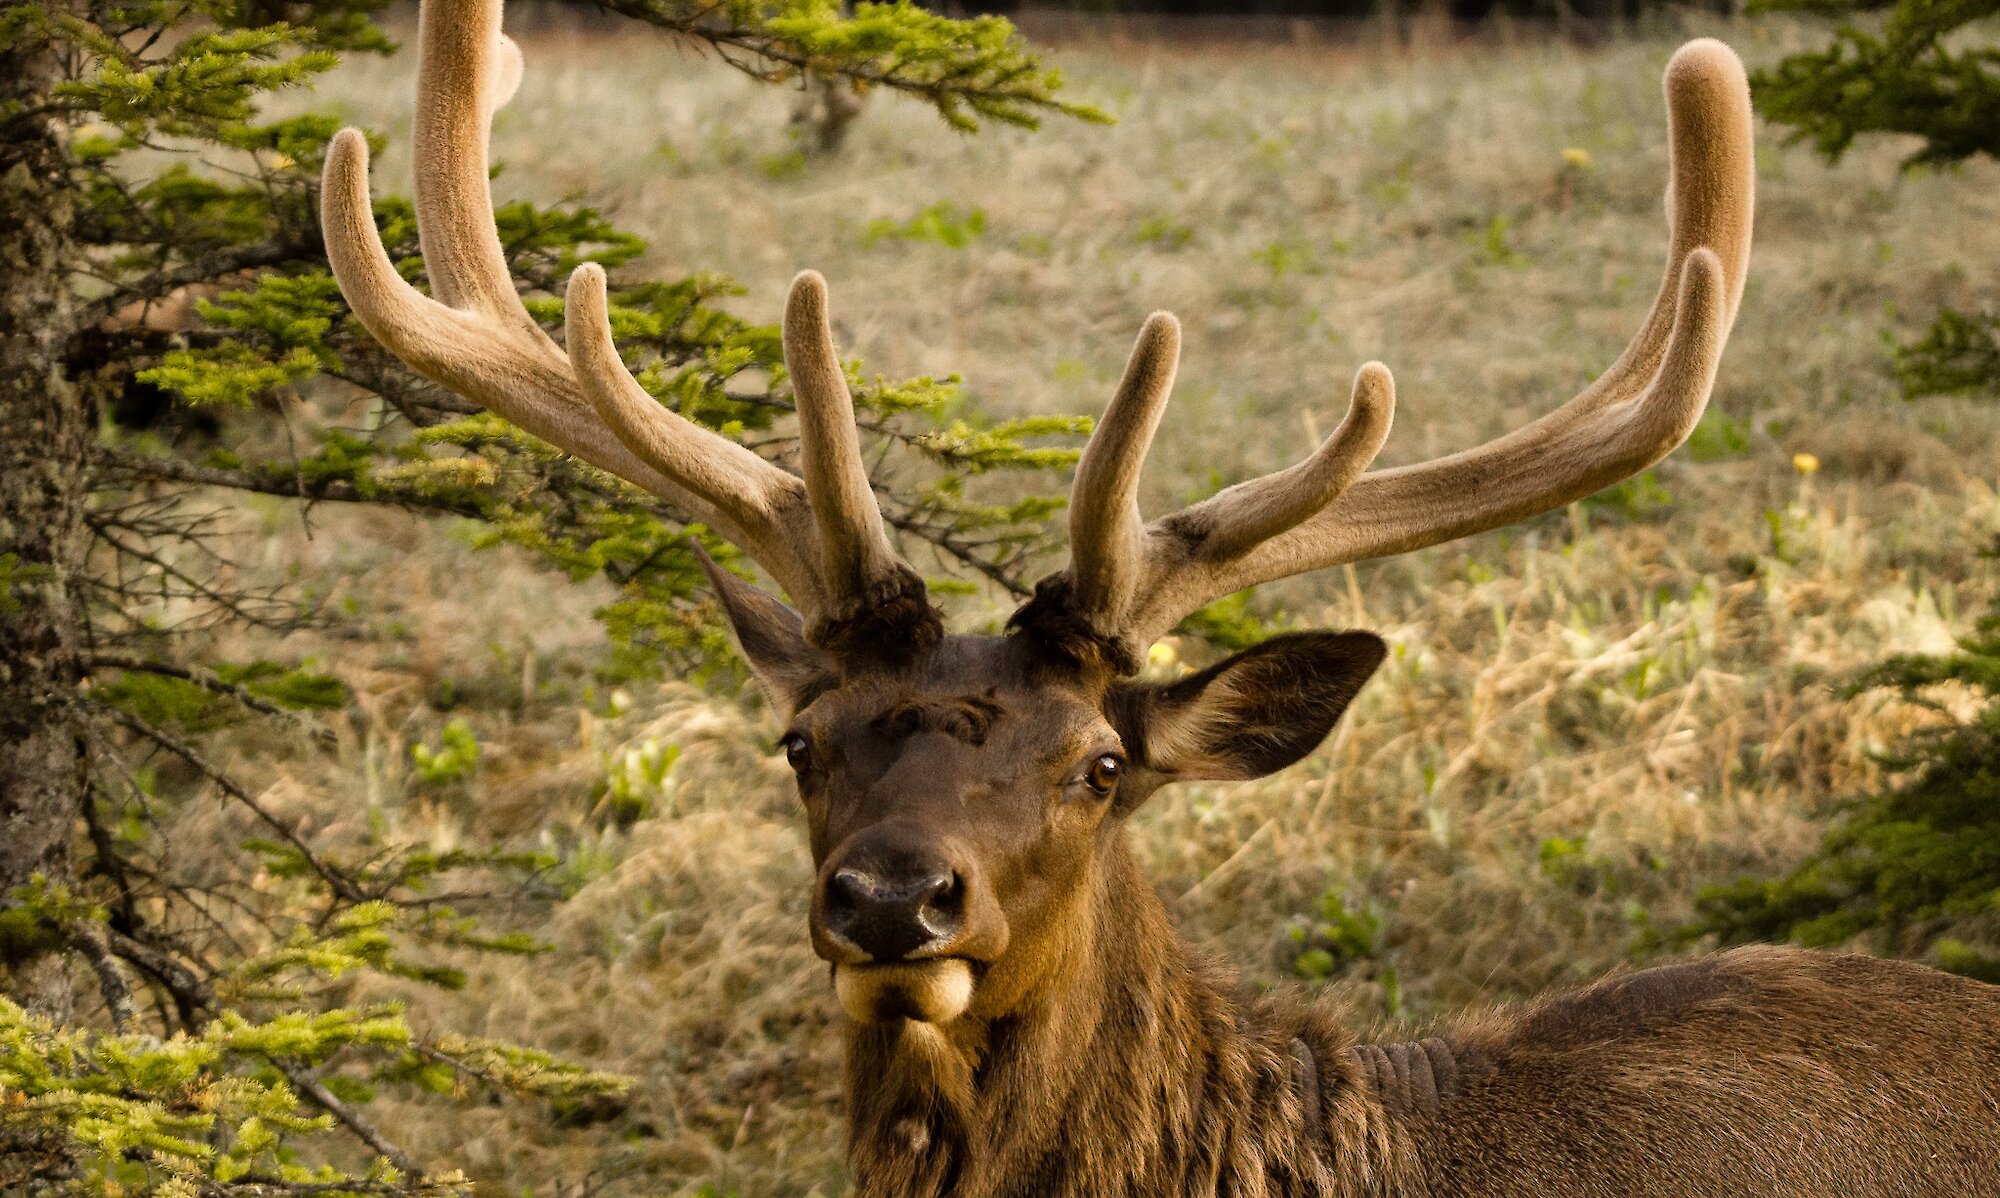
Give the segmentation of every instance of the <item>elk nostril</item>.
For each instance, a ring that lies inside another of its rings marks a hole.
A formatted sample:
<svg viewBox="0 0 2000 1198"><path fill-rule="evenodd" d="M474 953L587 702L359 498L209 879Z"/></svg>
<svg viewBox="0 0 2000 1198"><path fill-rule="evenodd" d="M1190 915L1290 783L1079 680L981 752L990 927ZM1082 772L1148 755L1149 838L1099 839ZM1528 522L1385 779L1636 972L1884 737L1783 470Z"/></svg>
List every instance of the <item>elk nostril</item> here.
<svg viewBox="0 0 2000 1198"><path fill-rule="evenodd" d="M924 879L920 886L915 908L918 919L940 935L945 935L956 928L962 903L963 887L956 874L938 873Z"/></svg>
<svg viewBox="0 0 2000 1198"><path fill-rule="evenodd" d="M963 903L963 886L955 873L943 869L889 880L852 867L837 870L828 880L825 901L826 927L878 961L902 960L956 932Z"/></svg>
<svg viewBox="0 0 2000 1198"><path fill-rule="evenodd" d="M914 904L919 911L928 909L949 897L956 887L956 880L954 876L941 873L937 873L924 878L911 887Z"/></svg>
<svg viewBox="0 0 2000 1198"><path fill-rule="evenodd" d="M835 873L830 881L828 894L830 910L837 910L850 913L880 889L874 879L853 869L843 868Z"/></svg>

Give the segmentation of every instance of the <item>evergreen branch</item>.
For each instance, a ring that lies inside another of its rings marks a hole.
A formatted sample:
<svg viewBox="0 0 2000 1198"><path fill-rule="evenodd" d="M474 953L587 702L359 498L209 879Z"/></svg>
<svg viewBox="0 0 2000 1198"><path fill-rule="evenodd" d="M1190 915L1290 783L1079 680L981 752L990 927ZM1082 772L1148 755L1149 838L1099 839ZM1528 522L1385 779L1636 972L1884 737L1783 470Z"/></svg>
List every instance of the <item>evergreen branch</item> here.
<svg viewBox="0 0 2000 1198"><path fill-rule="evenodd" d="M2000 123L1992 118L2000 103L2000 50L1976 43L1960 48L1950 39L1953 32L2000 13L2000 0L1758 0L1753 9L1804 8L1842 16L1873 7L1888 10L1877 31L1843 23L1828 47L1791 55L1751 76L1758 109L1767 120L1792 127L1791 140L1810 140L1829 161L1841 158L1859 137L1884 132L1910 134L1923 143L1903 162L1906 168L1942 166L1976 156L2000 157Z"/></svg>
<svg viewBox="0 0 2000 1198"><path fill-rule="evenodd" d="M309 720L297 712L259 696L244 686L229 682L210 672L199 668L112 653L91 653L85 660L86 668L102 668L144 672L178 679L218 694L228 696L244 706L258 712L290 721L322 743L331 745L337 742L337 736L332 730Z"/></svg>
<svg viewBox="0 0 2000 1198"><path fill-rule="evenodd" d="M184 1013L220 1014L225 1009L211 988L196 973L168 953L112 928L104 932L107 945L161 979L181 1004ZM421 1182L424 1174L405 1150L389 1139L367 1119L333 1094L317 1076L295 1062L265 1057L304 1094L400 1171ZM352 1187L348 1183L319 1192L339 1192ZM403 1188L383 1191L403 1194Z"/></svg>
<svg viewBox="0 0 2000 1198"><path fill-rule="evenodd" d="M112 316L128 303L158 300L185 286L221 281L230 276L320 256L323 252L320 242L285 238L273 238L246 245L220 247L196 256L176 268L160 270L137 279L115 283L112 291L92 302L80 305L77 320L78 326L89 326Z"/></svg>
<svg viewBox="0 0 2000 1198"><path fill-rule="evenodd" d="M907 2L859 4L853 16L840 18L836 8L801 5L772 16L735 3L688 4L685 0L596 0L599 7L709 44L725 63L763 82L777 82L803 75L844 79L860 87L883 87L929 103L948 124L965 132L977 129L976 115L1032 129L1039 123L1033 110L1053 112L1098 124L1112 119L1097 107L1056 99L1063 82L1058 72L1044 70L1007 20L993 15L962 20L935 15ZM769 67L730 55L731 49L749 53Z"/></svg>
<svg viewBox="0 0 2000 1198"><path fill-rule="evenodd" d="M411 509L422 509L478 519L491 515L483 505L410 490L379 486L365 490L346 479L307 480L294 473L280 474L243 469L205 466L172 458L147 456L101 447L96 450L96 461L112 472L153 480L209 486L318 502L372 503Z"/></svg>
<svg viewBox="0 0 2000 1198"><path fill-rule="evenodd" d="M409 1183L362 1180L346 1180L335 1182L297 1182L260 1174L246 1174L226 1183L218 1183L204 1179L195 1179L201 1187L200 1192L206 1198L341 1198L353 1194L384 1195L399 1198L420 1198L425 1195L457 1195L465 1192L463 1186L449 1182L430 1182L415 1173Z"/></svg>

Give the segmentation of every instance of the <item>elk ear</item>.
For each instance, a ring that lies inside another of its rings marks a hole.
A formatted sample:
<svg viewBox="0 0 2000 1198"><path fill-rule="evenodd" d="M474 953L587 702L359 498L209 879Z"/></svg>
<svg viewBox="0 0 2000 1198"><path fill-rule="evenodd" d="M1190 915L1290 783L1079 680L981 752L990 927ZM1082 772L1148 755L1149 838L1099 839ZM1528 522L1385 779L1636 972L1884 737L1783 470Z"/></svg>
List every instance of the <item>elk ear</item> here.
<svg viewBox="0 0 2000 1198"><path fill-rule="evenodd" d="M1368 632L1310 632L1277 636L1191 676L1169 684L1135 687L1125 692L1120 731L1139 765L1168 781L1185 779L1242 780L1266 776L1297 762L1321 743L1387 652L1382 639Z"/></svg>
<svg viewBox="0 0 2000 1198"><path fill-rule="evenodd" d="M837 680L823 656L805 638L802 618L789 607L714 562L697 543L696 553L721 601L740 650L750 666L769 702L787 719Z"/></svg>

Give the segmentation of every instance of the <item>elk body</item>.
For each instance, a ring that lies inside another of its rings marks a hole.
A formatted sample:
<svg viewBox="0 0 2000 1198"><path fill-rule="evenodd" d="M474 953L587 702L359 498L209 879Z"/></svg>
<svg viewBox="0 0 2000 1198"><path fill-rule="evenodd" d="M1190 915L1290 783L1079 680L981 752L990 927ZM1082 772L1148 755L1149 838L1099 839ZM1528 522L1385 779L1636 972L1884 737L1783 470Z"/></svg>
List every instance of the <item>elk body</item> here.
<svg viewBox="0 0 2000 1198"><path fill-rule="evenodd" d="M818 275L800 275L784 312L785 352L800 421L797 475L675 415L638 386L610 339L603 272L586 265L570 281L564 350L521 307L493 225L487 168L487 122L520 73L495 0L430 0L423 6L415 136L416 206L433 299L406 284L381 246L370 211L365 139L345 130L327 157L323 213L329 257L355 312L379 340L425 374L568 452L670 500L741 547L790 595L798 610L711 566L738 643L782 719L817 868L809 932L846 1014L852 1175L868 1198L1357 1195L1535 1198L2000 1195L2000 990L1905 964L1770 948L1740 950L1465 1019L1413 1044L1364 1045L1302 998L1238 998L1227 975L1186 948L1127 848L1122 826L1159 787L1179 779L1250 779L1288 766L1316 747L1384 655L1382 641L1364 632L1283 635L1171 684L1133 678L1146 645L1204 602L1266 580L1439 543L1565 505L1659 460L1687 437L1705 406L1747 269L1752 205L1751 113L1740 63L1718 42L1689 43L1666 69L1672 150L1667 275L1640 333L1602 378L1537 421L1475 449L1413 466L1363 473L1389 433L1393 382L1379 364L1360 369L1345 420L1306 461L1147 524L1136 506L1139 473L1176 369L1179 327L1164 314L1149 319L1076 475L1070 511L1072 555L996 637L946 635L919 577L895 555L869 486Z"/></svg>

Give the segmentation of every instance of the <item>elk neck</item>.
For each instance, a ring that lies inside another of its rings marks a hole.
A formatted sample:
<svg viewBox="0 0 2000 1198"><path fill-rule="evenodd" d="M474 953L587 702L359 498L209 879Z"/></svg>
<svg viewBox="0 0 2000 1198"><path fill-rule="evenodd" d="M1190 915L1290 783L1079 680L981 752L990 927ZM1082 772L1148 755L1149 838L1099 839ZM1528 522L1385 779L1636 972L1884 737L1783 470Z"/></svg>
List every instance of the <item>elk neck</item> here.
<svg viewBox="0 0 2000 1198"><path fill-rule="evenodd" d="M1341 1195L1371 1192L1393 1152L1387 1124L1354 1059L1351 1038L1329 1013L1287 998L1246 1002L1235 997L1233 978L1180 940L1160 900L1116 832L1088 906L1050 950L1038 978L1009 1013L995 1018L967 1017L945 1027L913 1023L852 1024L848 1039L847 1079L853 1192L866 1198L1008 1198L1228 1193L1249 1198L1300 1193Z"/></svg>

